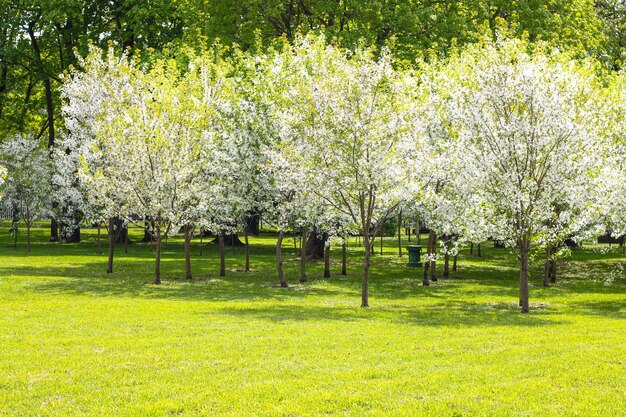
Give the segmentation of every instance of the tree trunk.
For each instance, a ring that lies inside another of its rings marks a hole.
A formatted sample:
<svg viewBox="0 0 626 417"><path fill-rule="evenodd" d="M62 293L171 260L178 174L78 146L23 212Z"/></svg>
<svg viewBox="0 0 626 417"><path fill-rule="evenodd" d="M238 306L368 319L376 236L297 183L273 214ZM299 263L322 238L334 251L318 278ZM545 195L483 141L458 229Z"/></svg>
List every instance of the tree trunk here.
<svg viewBox="0 0 626 417"><path fill-rule="evenodd" d="M345 239L342 245L342 268L341 275L345 276L346 274L347 276L347 245L345 241Z"/></svg>
<svg viewBox="0 0 626 417"><path fill-rule="evenodd" d="M115 217L115 228L116 232L115 234L116 238L115 240L116 244L126 244L126 243L128 239L128 227L121 218L117 217Z"/></svg>
<svg viewBox="0 0 626 417"><path fill-rule="evenodd" d="M399 210L398 215L398 230L397 228L398 234L398 256L402 258L402 243L401 232L402 226L401 228L402 218L402 210Z"/></svg>
<svg viewBox="0 0 626 417"><path fill-rule="evenodd" d="M59 241L59 230L58 223L55 218L51 219L50 228L50 242L55 242Z"/></svg>
<svg viewBox="0 0 626 417"><path fill-rule="evenodd" d="M282 229L279 233L278 238L276 245L276 257L278 277L280 282L281 287L285 288L289 286L288 285L285 279L284 274L283 266L282 251L282 242L284 238L284 232Z"/></svg>
<svg viewBox="0 0 626 417"><path fill-rule="evenodd" d="M529 313L529 296L528 273L530 242L528 238L523 238L518 241L518 246L520 253L520 305L522 313Z"/></svg>
<svg viewBox="0 0 626 417"><path fill-rule="evenodd" d="M457 270L457 263L458 253L454 255L453 260L453 265L452 269L456 274Z"/></svg>
<svg viewBox="0 0 626 417"><path fill-rule="evenodd" d="M422 282L423 286L428 286L430 285L430 281L429 276L430 276L429 272L430 265L430 261L426 260L423 264L424 264L423 278ZM428 258L428 252L427 255L427 260Z"/></svg>
<svg viewBox="0 0 626 417"><path fill-rule="evenodd" d="M325 247L324 256L324 278L329 278L331 277L330 268L330 246L328 243Z"/></svg>
<svg viewBox="0 0 626 417"><path fill-rule="evenodd" d="M27 249L27 253L30 254L31 250L31 246L30 242L31 238L30 226L30 222L26 222L26 237L27 243L26 247Z"/></svg>
<svg viewBox="0 0 626 417"><path fill-rule="evenodd" d="M369 274L372 246L373 242L371 241L367 232L367 230L363 237L363 241L365 249L362 277L362 299L361 308L369 307Z"/></svg>
<svg viewBox="0 0 626 417"><path fill-rule="evenodd" d="M556 283L556 271L557 265L556 261L555 256L557 252L557 248L555 245L551 245L546 248L547 259L545 265L545 271L543 283L543 287L549 287L549 283Z"/></svg>
<svg viewBox="0 0 626 417"><path fill-rule="evenodd" d="M144 235L141 241L141 242L146 243L151 243L153 240L153 235L154 225L152 220L151 220L149 216L144 217Z"/></svg>
<svg viewBox="0 0 626 417"><path fill-rule="evenodd" d="M473 255L473 251L474 245L472 241L470 244L470 255Z"/></svg>
<svg viewBox="0 0 626 417"><path fill-rule="evenodd" d="M444 266L443 277L444 279L448 279L450 275L449 270L449 257L448 248L446 248L446 251L444 257Z"/></svg>
<svg viewBox="0 0 626 417"><path fill-rule="evenodd" d="M193 229L191 225L188 224L184 226L184 243L185 265L185 278L189 280L193 279L192 275L191 264L191 241L193 233Z"/></svg>
<svg viewBox="0 0 626 417"><path fill-rule="evenodd" d="M19 226L19 214L16 208L13 208L11 230L13 234L13 248L16 249L17 247L18 236Z"/></svg>
<svg viewBox="0 0 626 417"><path fill-rule="evenodd" d="M433 283L438 281L437 275L436 262L436 252L437 238L436 234L434 230L430 230L428 243L430 258L431 258L430 265L430 279Z"/></svg>
<svg viewBox="0 0 626 417"><path fill-rule="evenodd" d="M220 271L219 276L223 277L223 276L227 275L225 273L225 244L224 235L223 233L219 233L218 238L219 251L220 259Z"/></svg>
<svg viewBox="0 0 626 417"><path fill-rule="evenodd" d="M300 277L299 281L303 283L303 282L307 282L306 267L306 259L307 261L306 251L307 233L308 231L306 227L301 227L301 236L300 259Z"/></svg>
<svg viewBox="0 0 626 417"><path fill-rule="evenodd" d="M109 274L113 272L113 264L115 244L115 240L114 219L109 217L108 233L109 237L109 246L108 261L107 268L106 272Z"/></svg>
<svg viewBox="0 0 626 417"><path fill-rule="evenodd" d="M306 244L306 255L307 259L311 260L324 259L324 251L326 239L326 233L320 238L317 228L313 228L311 232L312 233L308 233L308 238L305 240Z"/></svg>
<svg viewBox="0 0 626 417"><path fill-rule="evenodd" d="M244 232L245 250L245 272L250 272L250 256L249 239L248 232L248 228L247 224L244 228Z"/></svg>
<svg viewBox="0 0 626 417"><path fill-rule="evenodd" d="M157 218L155 223L156 239L156 245L155 268L155 284L161 284L161 267L160 263L161 259L161 248L162 240L160 222L160 218Z"/></svg>
<svg viewBox="0 0 626 417"><path fill-rule="evenodd" d="M549 287L550 272L551 264L550 257L551 259L551 246L548 245L546 249L546 260L544 266L544 271L543 286L545 287Z"/></svg>
<svg viewBox="0 0 626 417"><path fill-rule="evenodd" d="M98 254L100 255L102 254L101 243L101 223L99 220L97 228L97 244Z"/></svg>
<svg viewBox="0 0 626 417"><path fill-rule="evenodd" d="M482 257L481 248L481 243L478 243L477 248L477 255L478 257Z"/></svg>

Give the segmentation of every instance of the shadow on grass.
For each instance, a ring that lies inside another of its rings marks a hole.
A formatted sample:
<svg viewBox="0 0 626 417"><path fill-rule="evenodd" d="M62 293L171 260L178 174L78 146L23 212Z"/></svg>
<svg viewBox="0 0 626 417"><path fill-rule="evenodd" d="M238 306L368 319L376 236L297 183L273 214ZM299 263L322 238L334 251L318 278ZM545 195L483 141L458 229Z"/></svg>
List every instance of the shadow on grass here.
<svg viewBox="0 0 626 417"><path fill-rule="evenodd" d="M486 327L509 326L532 327L566 325L568 321L551 318L552 313L547 308L535 307L530 314L522 315L516 305L509 303L488 304L454 301L445 304L420 306L392 306L372 307L365 309L356 307L350 308L334 306L278 304L267 305L226 307L218 310L221 314L248 319L265 320L275 322L308 321L326 322L333 321L359 322L376 320L378 322L401 323L418 326L459 328L460 327Z"/></svg>

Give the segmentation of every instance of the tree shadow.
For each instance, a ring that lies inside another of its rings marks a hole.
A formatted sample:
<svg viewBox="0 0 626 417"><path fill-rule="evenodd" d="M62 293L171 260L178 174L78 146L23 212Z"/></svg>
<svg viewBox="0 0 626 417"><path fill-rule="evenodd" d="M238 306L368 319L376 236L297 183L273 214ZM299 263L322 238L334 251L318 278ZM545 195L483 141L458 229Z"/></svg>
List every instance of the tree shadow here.
<svg viewBox="0 0 626 417"><path fill-rule="evenodd" d="M417 326L460 328L458 327L489 327L508 326L533 327L566 325L571 322L550 317L554 314L548 307L534 306L530 314L521 314L518 307L511 303L488 303L484 304L458 301L454 301L437 305L415 306L390 306L372 307L365 309L354 307L282 304L269 306L265 304L246 306L227 307L219 309L217 313L248 319L259 319L273 322L306 321L326 322L333 321L358 322L368 322L374 319L378 322L399 323Z"/></svg>

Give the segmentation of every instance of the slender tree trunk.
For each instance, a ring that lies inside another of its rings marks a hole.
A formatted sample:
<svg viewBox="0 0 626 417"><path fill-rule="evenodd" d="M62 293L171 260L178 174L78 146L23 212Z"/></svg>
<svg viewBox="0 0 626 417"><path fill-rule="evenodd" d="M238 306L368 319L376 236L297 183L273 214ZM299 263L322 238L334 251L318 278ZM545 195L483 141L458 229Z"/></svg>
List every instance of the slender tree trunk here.
<svg viewBox="0 0 626 417"><path fill-rule="evenodd" d="M307 282L306 267L306 262L307 258L306 253L307 231L308 232L306 227L301 227L301 235L300 258L300 282Z"/></svg>
<svg viewBox="0 0 626 417"><path fill-rule="evenodd" d="M99 220L97 230L97 246L98 254L100 255L102 254L101 243L101 223Z"/></svg>
<svg viewBox="0 0 626 417"><path fill-rule="evenodd" d="M470 255L474 255L473 254L474 245L472 241L470 244Z"/></svg>
<svg viewBox="0 0 626 417"><path fill-rule="evenodd" d="M329 278L331 277L330 266L330 246L327 241L327 244L325 245L324 256L324 278Z"/></svg>
<svg viewBox="0 0 626 417"><path fill-rule="evenodd" d="M199 256L203 257L203 232L201 228L200 230L200 245Z"/></svg>
<svg viewBox="0 0 626 417"><path fill-rule="evenodd" d="M345 241L345 239L342 245L342 268L341 275L345 276L346 274L347 276L347 245Z"/></svg>
<svg viewBox="0 0 626 417"><path fill-rule="evenodd" d="M108 228L109 242L108 263L106 272L109 274L113 272L113 264L115 244L115 233L114 226L115 228L115 223L113 218L109 218Z"/></svg>
<svg viewBox="0 0 626 417"><path fill-rule="evenodd" d="M245 272L250 272L250 254L249 241L248 228L247 223L244 228L244 232L245 250Z"/></svg>
<svg viewBox="0 0 626 417"><path fill-rule="evenodd" d="M124 250L125 254L128 254L128 246L129 242L128 231L128 227L126 224L125 228L124 239Z"/></svg>
<svg viewBox="0 0 626 417"><path fill-rule="evenodd" d="M26 223L26 231L27 249L27 253L30 254L31 250L31 236L30 227L30 223L29 221L24 223Z"/></svg>
<svg viewBox="0 0 626 417"><path fill-rule="evenodd" d="M429 249L429 254L431 254L430 269L430 279L433 283L438 281L436 264L436 252L437 238L436 233L432 230L430 230L428 243Z"/></svg>
<svg viewBox="0 0 626 417"><path fill-rule="evenodd" d="M430 260L429 262L428 260L423 263L424 265L423 278L422 282L423 286L429 286L430 284L430 278L429 280L430 272L429 270L430 266ZM428 252L427 254L427 259L428 257Z"/></svg>
<svg viewBox="0 0 626 417"><path fill-rule="evenodd" d="M543 286L545 287L549 287L550 272L551 264L551 246L548 245L546 249L546 259L544 267L544 271Z"/></svg>
<svg viewBox="0 0 626 417"><path fill-rule="evenodd" d="M399 210L398 215L398 256L402 258L402 241L401 234L402 226L401 228L402 218L402 210Z"/></svg>
<svg viewBox="0 0 626 417"><path fill-rule="evenodd" d="M284 238L284 230L279 231L278 239L276 245L276 257L278 277L280 282L281 287L285 288L289 286L288 285L285 279L283 267L282 250L282 242Z"/></svg>
<svg viewBox="0 0 626 417"><path fill-rule="evenodd" d="M369 307L369 273L371 257L372 247L373 242L371 241L367 232L364 233L363 240L365 251L362 278L362 300L361 307Z"/></svg>
<svg viewBox="0 0 626 417"><path fill-rule="evenodd" d="M147 216L144 219L144 235L142 239L142 242L146 243L150 242L151 243L153 239L153 234L151 229L153 229L153 222L151 218Z"/></svg>
<svg viewBox="0 0 626 417"><path fill-rule="evenodd" d="M156 239L156 245L155 268L155 284L161 284L161 250L162 240L160 222L160 216L158 216L155 223Z"/></svg>
<svg viewBox="0 0 626 417"><path fill-rule="evenodd" d="M220 257L220 271L219 276L225 276L225 249L224 238L224 234L220 232L218 236L219 251Z"/></svg>
<svg viewBox="0 0 626 417"><path fill-rule="evenodd" d="M188 224L184 226L184 242L185 264L185 278L189 280L193 279L192 275L191 264L191 247L192 229L191 225Z"/></svg>
<svg viewBox="0 0 626 417"><path fill-rule="evenodd" d="M481 243L478 243L477 248L477 255L478 257L482 257L481 248Z"/></svg>
<svg viewBox="0 0 626 417"><path fill-rule="evenodd" d="M443 277L444 279L448 279L450 275L449 266L449 258L448 248L446 248L446 252L444 256L444 266Z"/></svg>
<svg viewBox="0 0 626 417"><path fill-rule="evenodd" d="M548 287L550 283L556 283L556 271L557 265L555 257L557 250L556 245L549 245L546 249L547 258L545 264L545 271L543 283L543 287Z"/></svg>
<svg viewBox="0 0 626 417"><path fill-rule="evenodd" d="M59 229L57 220L53 218L51 219L50 228L50 242L56 242L60 240L59 237ZM53 204L54 207L57 204Z"/></svg>
<svg viewBox="0 0 626 417"><path fill-rule="evenodd" d="M16 249L17 247L18 236L19 226L19 219L18 215L15 210L13 213L12 226L11 226L13 234L13 248Z"/></svg>
<svg viewBox="0 0 626 417"><path fill-rule="evenodd" d="M528 270L529 258L530 242L528 238L523 238L519 240L518 245L520 253L520 305L522 313L529 313L529 295Z"/></svg>
<svg viewBox="0 0 626 417"><path fill-rule="evenodd" d="M457 263L458 253L454 255L453 260L453 265L452 269L456 274L457 270Z"/></svg>

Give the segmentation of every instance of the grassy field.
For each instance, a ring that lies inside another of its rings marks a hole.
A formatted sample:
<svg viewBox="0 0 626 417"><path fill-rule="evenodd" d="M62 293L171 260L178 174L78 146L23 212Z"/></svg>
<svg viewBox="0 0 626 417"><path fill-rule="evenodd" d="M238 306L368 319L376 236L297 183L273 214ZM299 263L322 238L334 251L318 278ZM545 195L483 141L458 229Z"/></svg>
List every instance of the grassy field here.
<svg viewBox="0 0 626 417"><path fill-rule="evenodd" d="M339 276L339 250L333 251L333 277L322 279L322 264L309 265L309 283L299 284L292 240L285 241L288 289L278 288L272 253L275 237L268 236L252 239L252 273L243 273L243 248L227 249L227 277L218 278L217 248L206 247L202 258L194 241L193 282L183 280L182 244L170 239L164 254L162 286L153 285L153 253L147 244L130 245L127 255L120 246L112 275L105 274L106 256L97 254L94 230L84 230L84 243L64 246L45 242L46 228L36 228L32 253L27 255L22 241L15 250L10 243L7 223L0 223L0 416L167 416L171 415L268 416L569 416L626 416L626 280L618 267L625 259L619 248L588 245L560 264L560 283L550 288L541 287L541 265L533 267L530 315L520 315L516 302L518 292L515 256L485 243L482 258L462 251L456 276L428 287L419 286L422 269L405 267L408 257L398 258L392 237L386 243L385 254L373 257L370 309L360 309L360 252L351 241L348 276Z"/></svg>

